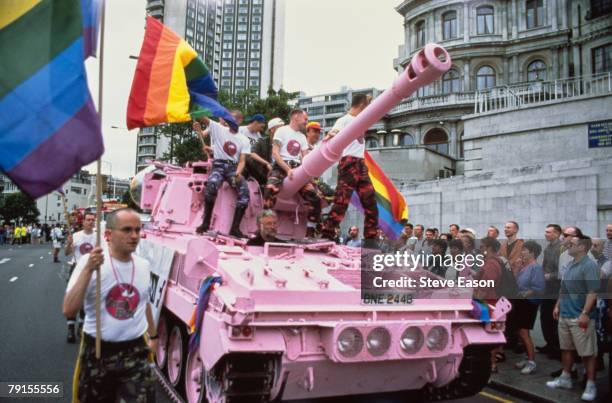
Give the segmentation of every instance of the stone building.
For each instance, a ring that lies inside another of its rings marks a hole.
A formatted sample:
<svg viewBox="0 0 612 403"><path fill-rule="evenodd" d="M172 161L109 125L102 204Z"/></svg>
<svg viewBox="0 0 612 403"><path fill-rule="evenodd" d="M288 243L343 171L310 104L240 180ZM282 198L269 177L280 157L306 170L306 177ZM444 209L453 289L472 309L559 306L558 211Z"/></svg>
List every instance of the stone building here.
<svg viewBox="0 0 612 403"><path fill-rule="evenodd" d="M393 66L402 72L416 52L429 42L439 43L447 49L452 59L452 68L438 81L420 90L394 108L383 121L384 128L370 135L370 151L401 189L411 208L411 221L445 229L453 222L473 227L482 234L490 223L500 226L509 218L524 223L524 236L541 237L544 225L549 222L580 225L590 235L603 234L606 223L612 222L612 117L612 0L587 0L405 0L395 8L404 18L405 37ZM596 125L604 128L599 135L603 139L596 148L588 141ZM346 225L360 221L353 211Z"/></svg>

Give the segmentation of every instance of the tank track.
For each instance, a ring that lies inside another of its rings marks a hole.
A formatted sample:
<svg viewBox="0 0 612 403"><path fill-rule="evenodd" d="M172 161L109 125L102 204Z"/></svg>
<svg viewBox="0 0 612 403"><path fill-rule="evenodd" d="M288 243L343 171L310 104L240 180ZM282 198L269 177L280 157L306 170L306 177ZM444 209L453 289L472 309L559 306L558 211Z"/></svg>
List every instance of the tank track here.
<svg viewBox="0 0 612 403"><path fill-rule="evenodd" d="M159 367L155 366L154 369L155 374L157 377L158 381L164 390L170 398L174 403L186 403L180 395L176 391L172 386Z"/></svg>
<svg viewBox="0 0 612 403"><path fill-rule="evenodd" d="M221 388L220 392L225 396L225 403L244 403L269 402L271 399L271 391L275 381L278 367L279 356L268 354L245 353L231 354L223 360L215 369L211 375L217 381Z"/></svg>
<svg viewBox="0 0 612 403"><path fill-rule="evenodd" d="M477 346L469 346L464 351L464 355L459 368L459 376L446 386L436 388L430 385L426 386L422 391L424 400L429 401L451 400L473 396L482 390L488 383L491 372L490 350L496 346L488 345L479 345Z"/></svg>
<svg viewBox="0 0 612 403"><path fill-rule="evenodd" d="M226 358L216 367L214 376L219 380L221 392L225 397L224 403L248 403L267 402L271 401L270 393L275 381L279 356L274 355L254 354L234 354ZM174 403L187 403L183 398L174 388L159 367L155 366L154 371L161 386Z"/></svg>

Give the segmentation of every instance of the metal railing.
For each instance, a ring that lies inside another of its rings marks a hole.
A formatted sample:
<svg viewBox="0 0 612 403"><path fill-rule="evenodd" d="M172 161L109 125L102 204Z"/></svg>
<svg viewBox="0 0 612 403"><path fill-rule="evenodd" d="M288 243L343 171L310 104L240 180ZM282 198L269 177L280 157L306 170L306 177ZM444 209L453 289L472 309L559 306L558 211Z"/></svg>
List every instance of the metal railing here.
<svg viewBox="0 0 612 403"><path fill-rule="evenodd" d="M423 108L428 108L440 106L458 105L465 104L473 104L475 95L474 92L456 92L454 93L450 93L418 97L411 97L403 101L393 108L389 113L390 114L398 113L408 111L417 110Z"/></svg>
<svg viewBox="0 0 612 403"><path fill-rule="evenodd" d="M548 81L540 81L514 84L509 86L502 86L476 92L474 98L474 114L478 114L517 109L530 105L572 98L597 96L601 95L612 94L612 73L608 72L599 74Z"/></svg>

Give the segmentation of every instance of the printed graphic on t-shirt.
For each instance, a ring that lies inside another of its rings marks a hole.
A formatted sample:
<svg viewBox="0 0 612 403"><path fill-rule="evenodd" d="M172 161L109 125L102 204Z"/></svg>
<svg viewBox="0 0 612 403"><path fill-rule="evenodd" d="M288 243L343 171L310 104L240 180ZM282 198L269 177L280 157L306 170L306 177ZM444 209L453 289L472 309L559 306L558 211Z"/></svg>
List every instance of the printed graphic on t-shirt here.
<svg viewBox="0 0 612 403"><path fill-rule="evenodd" d="M298 141L292 139L292 140L289 141L287 145L287 150L289 154L293 156L297 156L300 153L301 147Z"/></svg>
<svg viewBox="0 0 612 403"><path fill-rule="evenodd" d="M88 242L83 242L79 247L79 252L81 256L82 256L91 252L93 249L94 248L92 244Z"/></svg>
<svg viewBox="0 0 612 403"><path fill-rule="evenodd" d="M224 150L226 154L232 157L236 154L237 150L237 145L230 141L226 141L223 146L223 150Z"/></svg>
<svg viewBox="0 0 612 403"><path fill-rule="evenodd" d="M126 283L122 283L114 286L108 293L105 300L105 304L107 312L116 319L121 320L131 319L134 316L140 300L140 296L138 290L133 286Z"/></svg>

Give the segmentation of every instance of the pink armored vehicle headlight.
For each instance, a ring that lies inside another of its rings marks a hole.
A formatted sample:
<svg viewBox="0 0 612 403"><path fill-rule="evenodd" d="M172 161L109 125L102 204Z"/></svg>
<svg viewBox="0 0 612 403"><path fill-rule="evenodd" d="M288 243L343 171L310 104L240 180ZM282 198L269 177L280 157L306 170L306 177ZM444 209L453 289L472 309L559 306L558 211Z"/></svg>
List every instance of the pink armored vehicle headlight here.
<svg viewBox="0 0 612 403"><path fill-rule="evenodd" d="M430 350L440 351L445 349L448 343L448 334L445 328L441 326L435 326L428 331L427 338L427 345Z"/></svg>
<svg viewBox="0 0 612 403"><path fill-rule="evenodd" d="M363 348L364 343L362 334L359 330L353 327L350 327L343 330L339 335L337 341L337 348L341 355L347 358L351 358L355 356L360 353Z"/></svg>
<svg viewBox="0 0 612 403"><path fill-rule="evenodd" d="M368 335L366 344L368 350L372 356L379 356L384 354L389 349L391 342L391 336L388 330L382 327L374 328Z"/></svg>
<svg viewBox="0 0 612 403"><path fill-rule="evenodd" d="M413 354L418 352L422 348L424 340L423 332L418 328L413 326L406 329L403 333L400 340L400 345L403 351L409 354Z"/></svg>

